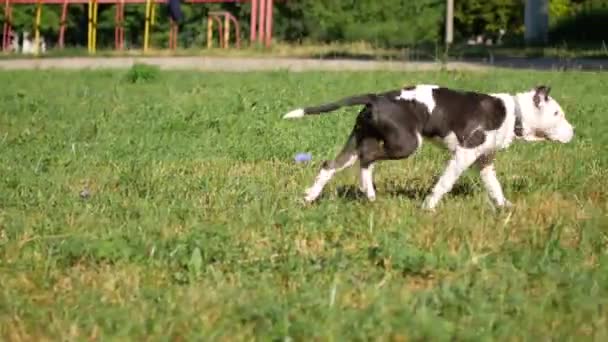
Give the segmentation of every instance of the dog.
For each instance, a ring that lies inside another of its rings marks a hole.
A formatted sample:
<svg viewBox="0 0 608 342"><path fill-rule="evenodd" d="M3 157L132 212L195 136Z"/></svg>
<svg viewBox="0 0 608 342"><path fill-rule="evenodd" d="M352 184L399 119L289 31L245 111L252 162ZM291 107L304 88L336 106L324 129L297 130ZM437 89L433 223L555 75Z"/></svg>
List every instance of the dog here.
<svg viewBox="0 0 608 342"><path fill-rule="evenodd" d="M436 85L426 85L422 84L384 92L359 95L345 98L339 101L318 106L295 109L284 115L283 119L293 119L311 115L331 112L346 106L363 106L358 115L353 129L345 145L334 160L324 162L313 185L306 190L304 200L311 203L318 198L324 187L336 173L353 165L358 159L360 164L360 189L371 202L376 198L372 175L373 168L376 162L384 160L397 160L407 158L420 148L424 138L438 143L451 153L451 157L443 173L423 202L422 209L433 210L445 194L449 192L462 173L470 167L476 164L485 188L493 202L499 207L513 206L505 197L495 171L494 160L496 152L508 148L515 138L525 141L541 141L545 140L569 143L574 137L574 128L568 121L560 104L550 96L550 87L542 85L515 94L503 93L485 93L453 89Z"/></svg>

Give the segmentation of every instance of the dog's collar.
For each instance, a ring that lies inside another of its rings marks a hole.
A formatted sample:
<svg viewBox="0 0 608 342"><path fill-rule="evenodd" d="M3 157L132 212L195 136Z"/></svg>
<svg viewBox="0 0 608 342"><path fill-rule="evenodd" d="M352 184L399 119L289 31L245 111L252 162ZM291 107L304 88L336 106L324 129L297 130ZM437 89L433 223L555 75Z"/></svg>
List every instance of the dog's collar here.
<svg viewBox="0 0 608 342"><path fill-rule="evenodd" d="M524 129L523 127L521 110L517 96L513 96L514 103L514 107L515 105L514 112L515 118L514 129L513 129L515 136L520 138L523 137L523 133Z"/></svg>

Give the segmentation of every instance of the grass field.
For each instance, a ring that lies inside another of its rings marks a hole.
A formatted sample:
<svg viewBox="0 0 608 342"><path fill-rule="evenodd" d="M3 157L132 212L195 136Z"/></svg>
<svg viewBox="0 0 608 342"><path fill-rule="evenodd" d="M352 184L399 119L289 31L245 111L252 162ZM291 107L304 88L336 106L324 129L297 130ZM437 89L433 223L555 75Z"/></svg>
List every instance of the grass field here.
<svg viewBox="0 0 608 342"><path fill-rule="evenodd" d="M547 340L605 340L608 336L608 153L606 74L498 71L483 73L439 72L417 73L237 73L155 72L138 69L130 71L88 71L0 72L0 339L9 341L74 340L334 340ZM343 144L355 118L355 109L298 121L279 120L282 114L294 107L361 92L383 90L417 82L434 83L486 91L516 91L547 82L578 131L572 144L518 143L497 157L497 171L508 198L516 205L512 211L493 212L476 172L469 171L433 213L421 212L418 206L447 161L446 153L428 143L410 160L380 163L376 169L377 201L371 204L356 195L357 173L354 168L335 177L318 204L307 207L300 205L303 189L311 184L322 160L332 157ZM312 164L295 164L292 157L299 152L312 152Z"/></svg>

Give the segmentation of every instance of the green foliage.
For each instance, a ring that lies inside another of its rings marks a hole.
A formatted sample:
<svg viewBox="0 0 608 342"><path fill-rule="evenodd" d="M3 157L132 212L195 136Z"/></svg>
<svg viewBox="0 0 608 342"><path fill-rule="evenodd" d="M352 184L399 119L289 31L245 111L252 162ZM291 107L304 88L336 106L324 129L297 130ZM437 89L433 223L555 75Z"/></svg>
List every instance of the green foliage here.
<svg viewBox="0 0 608 342"><path fill-rule="evenodd" d="M158 66L140 63L135 63L128 71L125 76L128 83L133 83L150 82L159 79L160 69Z"/></svg>
<svg viewBox="0 0 608 342"><path fill-rule="evenodd" d="M573 42L580 43L603 43L608 41L608 32L604 29L608 20L608 0L589 0L580 2L560 0L561 6L555 5L553 9L556 13L556 17L552 22L550 34L550 40L555 43ZM564 2L568 3L569 7L566 10Z"/></svg>
<svg viewBox="0 0 608 342"><path fill-rule="evenodd" d="M493 0L489 1L483 0L460 0L455 2L455 11L454 15L455 21L455 29L461 38L467 38L472 35L487 33L496 34L503 28L510 34L517 34L523 32L523 24L524 2L520 0Z"/></svg>
<svg viewBox="0 0 608 342"><path fill-rule="evenodd" d="M310 36L313 40L328 41L346 41L350 42L367 41L379 46L389 46L393 47L406 46L437 42L440 38L444 9L443 1L433 0L409 1L405 0L373 1L339 1L326 0L310 2L310 9L304 11L309 28Z"/></svg>
<svg viewBox="0 0 608 342"><path fill-rule="evenodd" d="M126 83L124 71L18 71L0 71L0 94L0 339L45 341L90 340L247 340L342 341L365 340L605 340L608 336L608 256L606 252L608 194L607 109L604 74L580 72L546 72L497 70L490 72L406 72L206 73L187 71L156 73L155 82ZM352 127L357 110L352 107L330 115L296 121L280 120L281 114L297 106L320 103L348 95L425 82L481 91L512 92L538 85L539 80L550 85L578 132L572 144L518 143L497 155L497 172L508 198L516 205L514 211L492 212L476 170L468 171L434 214L422 212L418 205L446 163L447 153L429 143L408 160L379 162L374 174L379 198L372 204L357 197L358 171L350 168L335 176L317 205L302 206L302 191L313 182L321 162L335 155ZM311 164L294 164L293 155L303 151L313 153Z"/></svg>
<svg viewBox="0 0 608 342"><path fill-rule="evenodd" d="M575 11L575 6L573 5L571 0L550 0L549 5L549 15L550 23L552 24L564 18L572 15Z"/></svg>

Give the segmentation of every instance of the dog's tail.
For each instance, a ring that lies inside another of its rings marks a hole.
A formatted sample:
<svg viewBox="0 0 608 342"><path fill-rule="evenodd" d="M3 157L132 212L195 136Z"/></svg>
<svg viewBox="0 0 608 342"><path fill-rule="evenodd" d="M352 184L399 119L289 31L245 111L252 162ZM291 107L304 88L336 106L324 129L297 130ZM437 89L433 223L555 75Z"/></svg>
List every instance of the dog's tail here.
<svg viewBox="0 0 608 342"><path fill-rule="evenodd" d="M310 115L326 113L334 111L342 107L348 106L361 105L367 105L371 103L374 99L378 97L378 94L363 94L344 98L335 102L324 104L323 105L300 108L293 110L289 112L282 117L285 119L291 119L298 118L302 117L306 115Z"/></svg>

